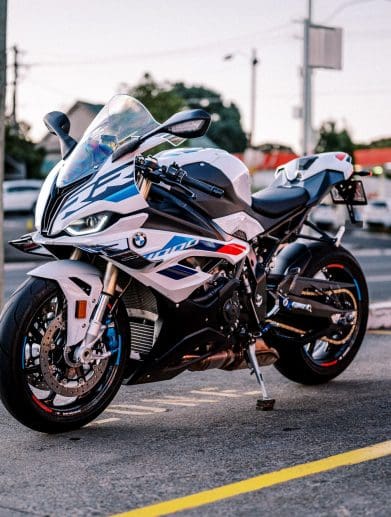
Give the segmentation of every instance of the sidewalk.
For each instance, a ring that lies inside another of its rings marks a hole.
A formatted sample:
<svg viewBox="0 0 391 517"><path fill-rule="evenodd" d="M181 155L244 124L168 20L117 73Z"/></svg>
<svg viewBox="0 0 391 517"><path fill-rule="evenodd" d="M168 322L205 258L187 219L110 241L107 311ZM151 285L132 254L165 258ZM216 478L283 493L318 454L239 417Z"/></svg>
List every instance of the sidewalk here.
<svg viewBox="0 0 391 517"><path fill-rule="evenodd" d="M373 303L370 306L367 328L372 330L379 329L391 329L391 300Z"/></svg>

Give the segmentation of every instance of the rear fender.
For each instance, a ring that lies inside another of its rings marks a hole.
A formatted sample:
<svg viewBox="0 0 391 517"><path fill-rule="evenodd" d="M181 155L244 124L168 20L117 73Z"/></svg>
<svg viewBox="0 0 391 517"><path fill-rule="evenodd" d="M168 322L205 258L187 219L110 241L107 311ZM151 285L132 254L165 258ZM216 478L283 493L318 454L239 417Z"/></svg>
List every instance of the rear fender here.
<svg viewBox="0 0 391 517"><path fill-rule="evenodd" d="M99 299L103 286L100 271L95 267L89 264L83 262L72 260L60 260L47 263L32 270L26 274L33 277L49 279L54 281L58 284L66 299L67 303L67 346L72 346L83 340L87 332L92 313ZM87 301L86 318L76 318L76 301Z"/></svg>
<svg viewBox="0 0 391 517"><path fill-rule="evenodd" d="M283 275L288 273L289 269L296 268L300 268L301 271L306 267L311 260L314 254L319 252L319 249L326 254L332 245L330 243L326 243L314 241L306 243L298 242L293 243L285 247L277 256L275 261L275 265L271 273L276 274Z"/></svg>

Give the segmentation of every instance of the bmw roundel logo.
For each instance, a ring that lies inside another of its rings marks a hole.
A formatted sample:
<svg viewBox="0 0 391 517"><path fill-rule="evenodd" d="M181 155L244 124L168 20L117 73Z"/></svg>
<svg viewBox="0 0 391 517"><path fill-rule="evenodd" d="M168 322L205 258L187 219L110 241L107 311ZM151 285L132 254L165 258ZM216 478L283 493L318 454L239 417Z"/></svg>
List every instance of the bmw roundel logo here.
<svg viewBox="0 0 391 517"><path fill-rule="evenodd" d="M138 248L140 248L144 247L147 241L147 238L145 234L141 232L139 232L135 234L132 239L133 245Z"/></svg>

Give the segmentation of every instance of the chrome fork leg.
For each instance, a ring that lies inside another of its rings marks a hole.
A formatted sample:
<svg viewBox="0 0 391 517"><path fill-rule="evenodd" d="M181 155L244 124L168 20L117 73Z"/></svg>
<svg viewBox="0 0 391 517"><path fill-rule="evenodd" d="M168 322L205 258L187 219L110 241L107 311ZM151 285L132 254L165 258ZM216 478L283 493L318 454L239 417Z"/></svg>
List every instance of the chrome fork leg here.
<svg viewBox="0 0 391 517"><path fill-rule="evenodd" d="M94 358L92 348L93 346L102 335L106 327L103 323L103 318L110 299L115 293L118 275L118 268L108 261L106 268L103 284L103 289L89 326L85 339L78 349L77 355L81 362L88 363Z"/></svg>
<svg viewBox="0 0 391 517"><path fill-rule="evenodd" d="M263 376L260 369L256 355L256 348L255 343L251 343L247 350L249 362L252 368L252 372L255 374L257 381L260 386L261 390L262 398L258 399L257 402L256 408L260 410L266 411L273 410L275 402L275 399L270 398L267 393L266 387Z"/></svg>

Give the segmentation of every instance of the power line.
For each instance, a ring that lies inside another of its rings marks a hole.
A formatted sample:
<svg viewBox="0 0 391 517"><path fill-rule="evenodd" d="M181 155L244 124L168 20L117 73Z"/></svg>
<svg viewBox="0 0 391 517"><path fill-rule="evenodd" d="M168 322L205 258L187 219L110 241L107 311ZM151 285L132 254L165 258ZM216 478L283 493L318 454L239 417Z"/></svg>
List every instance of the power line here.
<svg viewBox="0 0 391 517"><path fill-rule="evenodd" d="M325 19L323 23L327 23L334 18L334 17L347 8L353 5L371 2L375 0L350 0L342 4L336 9Z"/></svg>
<svg viewBox="0 0 391 517"><path fill-rule="evenodd" d="M217 48L225 44L245 39L267 35L291 27L291 22L272 27L263 31L261 35L259 30L255 32L249 33L191 47L175 48L164 50L142 53L136 53L122 54L104 57L92 57L80 60L70 61L48 61L32 62L25 65L31 67L38 67L75 66L98 65L127 60L134 59L145 59L166 57L206 51L210 51L211 47ZM56 56L60 59L64 56Z"/></svg>

